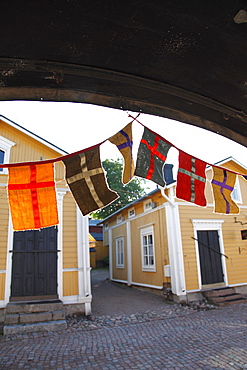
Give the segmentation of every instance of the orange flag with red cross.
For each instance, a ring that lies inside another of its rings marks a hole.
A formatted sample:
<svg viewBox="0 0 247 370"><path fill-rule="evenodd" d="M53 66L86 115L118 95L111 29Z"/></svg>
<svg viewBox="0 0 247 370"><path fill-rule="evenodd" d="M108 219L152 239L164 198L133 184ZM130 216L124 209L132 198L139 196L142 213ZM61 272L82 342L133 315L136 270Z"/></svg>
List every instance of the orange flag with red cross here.
<svg viewBox="0 0 247 370"><path fill-rule="evenodd" d="M54 166L53 162L48 164L30 165L26 166L12 167L9 168L8 193L10 209L12 218L13 228L16 231L40 229L58 224L57 202L56 197L54 177Z"/></svg>

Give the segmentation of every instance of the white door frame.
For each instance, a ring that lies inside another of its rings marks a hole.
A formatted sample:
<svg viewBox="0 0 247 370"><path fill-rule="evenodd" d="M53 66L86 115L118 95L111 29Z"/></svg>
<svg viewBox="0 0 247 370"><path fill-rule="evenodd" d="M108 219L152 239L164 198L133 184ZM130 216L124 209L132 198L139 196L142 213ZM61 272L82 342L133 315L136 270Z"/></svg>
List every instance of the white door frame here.
<svg viewBox="0 0 247 370"><path fill-rule="evenodd" d="M222 225L224 221L223 219L191 219L192 225L193 223L194 233L194 238L198 239L197 235L197 231L207 231L214 230L218 231L219 239L220 253L225 255L224 251L224 247L222 229ZM196 259L197 263L198 279L199 288L201 291L202 287L201 271L200 264L200 259L198 241L196 240L195 241ZM224 259L222 255L221 257L221 261L222 267L223 272L224 282L226 286L228 285L228 281L226 265L225 258Z"/></svg>

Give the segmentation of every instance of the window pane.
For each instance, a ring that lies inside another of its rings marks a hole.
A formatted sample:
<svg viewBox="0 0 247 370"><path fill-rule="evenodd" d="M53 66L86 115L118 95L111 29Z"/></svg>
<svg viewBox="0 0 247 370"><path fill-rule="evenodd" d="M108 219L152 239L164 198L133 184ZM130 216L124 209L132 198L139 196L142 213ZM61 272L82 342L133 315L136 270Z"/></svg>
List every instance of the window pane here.
<svg viewBox="0 0 247 370"><path fill-rule="evenodd" d="M151 234L149 235L148 236L148 244L153 244L152 234Z"/></svg>
<svg viewBox="0 0 247 370"><path fill-rule="evenodd" d="M147 235L143 236L143 244L146 245L147 245L147 236L145 236Z"/></svg>
<svg viewBox="0 0 247 370"><path fill-rule="evenodd" d="M124 263L124 242L123 238L120 238L116 239L116 262L118 267L123 267Z"/></svg>
<svg viewBox="0 0 247 370"><path fill-rule="evenodd" d="M4 153L5 155L4 151L0 150L0 163L3 164L4 162ZM0 171L3 171L3 168L0 168Z"/></svg>
<svg viewBox="0 0 247 370"><path fill-rule="evenodd" d="M153 256L153 246L151 246L153 245L149 246L149 255Z"/></svg>
<svg viewBox="0 0 247 370"><path fill-rule="evenodd" d="M144 265L147 266L148 264L148 257L146 257L148 256L144 257Z"/></svg>
<svg viewBox="0 0 247 370"><path fill-rule="evenodd" d="M154 261L153 256L150 256L149 259L149 265L153 265L154 263Z"/></svg>
<svg viewBox="0 0 247 370"><path fill-rule="evenodd" d="M235 185L234 189L231 194L233 200L238 201L240 200L239 192L237 187Z"/></svg>

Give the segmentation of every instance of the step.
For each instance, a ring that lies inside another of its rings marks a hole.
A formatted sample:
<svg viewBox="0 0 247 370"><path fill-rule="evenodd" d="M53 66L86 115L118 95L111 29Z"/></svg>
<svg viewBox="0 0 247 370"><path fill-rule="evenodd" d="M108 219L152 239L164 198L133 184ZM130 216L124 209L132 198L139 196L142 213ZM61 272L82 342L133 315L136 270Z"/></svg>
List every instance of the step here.
<svg viewBox="0 0 247 370"><path fill-rule="evenodd" d="M31 323L49 321L56 321L65 319L65 311L63 310L58 310L60 311L44 312L28 313L22 314L24 313L18 314L19 313L11 314L7 314L5 317L4 324L7 325L18 324Z"/></svg>
<svg viewBox="0 0 247 370"><path fill-rule="evenodd" d="M19 334L36 332L53 331L62 331L67 329L67 324L66 320L59 320L57 321L50 321L35 323L24 324L14 325L5 325L3 329L4 336L5 335L14 335Z"/></svg>
<svg viewBox="0 0 247 370"><path fill-rule="evenodd" d="M222 296L233 294L235 293L235 289L233 288L225 287L227 288L222 288L206 291L203 292L204 295L208 298Z"/></svg>
<svg viewBox="0 0 247 370"><path fill-rule="evenodd" d="M243 303L247 303L247 299L245 298L241 298L239 299L234 299L222 302L217 303L218 306L224 306L236 304Z"/></svg>
<svg viewBox="0 0 247 370"><path fill-rule="evenodd" d="M16 302L18 303L12 302L8 303L6 307L6 314L18 314L23 313L23 314L27 313L41 312L58 311L63 310L63 303L59 300L52 301L54 300L50 301L24 302Z"/></svg>
<svg viewBox="0 0 247 370"><path fill-rule="evenodd" d="M242 299L243 298L242 294L233 293L235 294L224 295L226 296L211 297L210 300L214 303L224 302L230 300L238 299Z"/></svg>

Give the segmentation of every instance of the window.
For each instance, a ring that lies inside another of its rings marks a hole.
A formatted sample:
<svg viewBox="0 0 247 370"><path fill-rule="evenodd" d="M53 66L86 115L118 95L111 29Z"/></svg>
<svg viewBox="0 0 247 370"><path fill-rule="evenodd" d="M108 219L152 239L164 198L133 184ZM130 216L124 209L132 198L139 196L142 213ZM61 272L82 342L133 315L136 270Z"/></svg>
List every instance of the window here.
<svg viewBox="0 0 247 370"><path fill-rule="evenodd" d="M117 221L116 219L117 224L122 222L124 219L122 216L123 215L119 215L117 218Z"/></svg>
<svg viewBox="0 0 247 370"><path fill-rule="evenodd" d="M9 163L10 153L10 151L11 147L15 145L15 143L7 139L2 136L0 136L0 164ZM0 168L0 174L7 174L7 168Z"/></svg>
<svg viewBox="0 0 247 370"><path fill-rule="evenodd" d="M144 202L144 212L148 211L148 210L152 209L152 200L150 199Z"/></svg>
<svg viewBox="0 0 247 370"><path fill-rule="evenodd" d="M0 150L0 164L3 164L4 162L4 153L5 155L4 151ZM3 173L3 168L0 168L0 172L1 170Z"/></svg>
<svg viewBox="0 0 247 370"><path fill-rule="evenodd" d="M242 199L240 189L239 180L237 176L235 185L234 189L231 194L233 200L238 203L242 203Z"/></svg>
<svg viewBox="0 0 247 370"><path fill-rule="evenodd" d="M105 231L108 230L109 226L109 224L107 223L104 224L104 229Z"/></svg>
<svg viewBox="0 0 247 370"><path fill-rule="evenodd" d="M120 237L116 239L116 267L119 268L124 268L124 238L122 237Z"/></svg>
<svg viewBox="0 0 247 370"><path fill-rule="evenodd" d="M133 208L131 208L128 213L129 218L136 216L135 215L135 209Z"/></svg>
<svg viewBox="0 0 247 370"><path fill-rule="evenodd" d="M152 271L154 272L156 270L155 265L155 260L154 241L154 237L153 226L152 226L142 229L141 230L141 239L142 259L142 270L145 271Z"/></svg>

